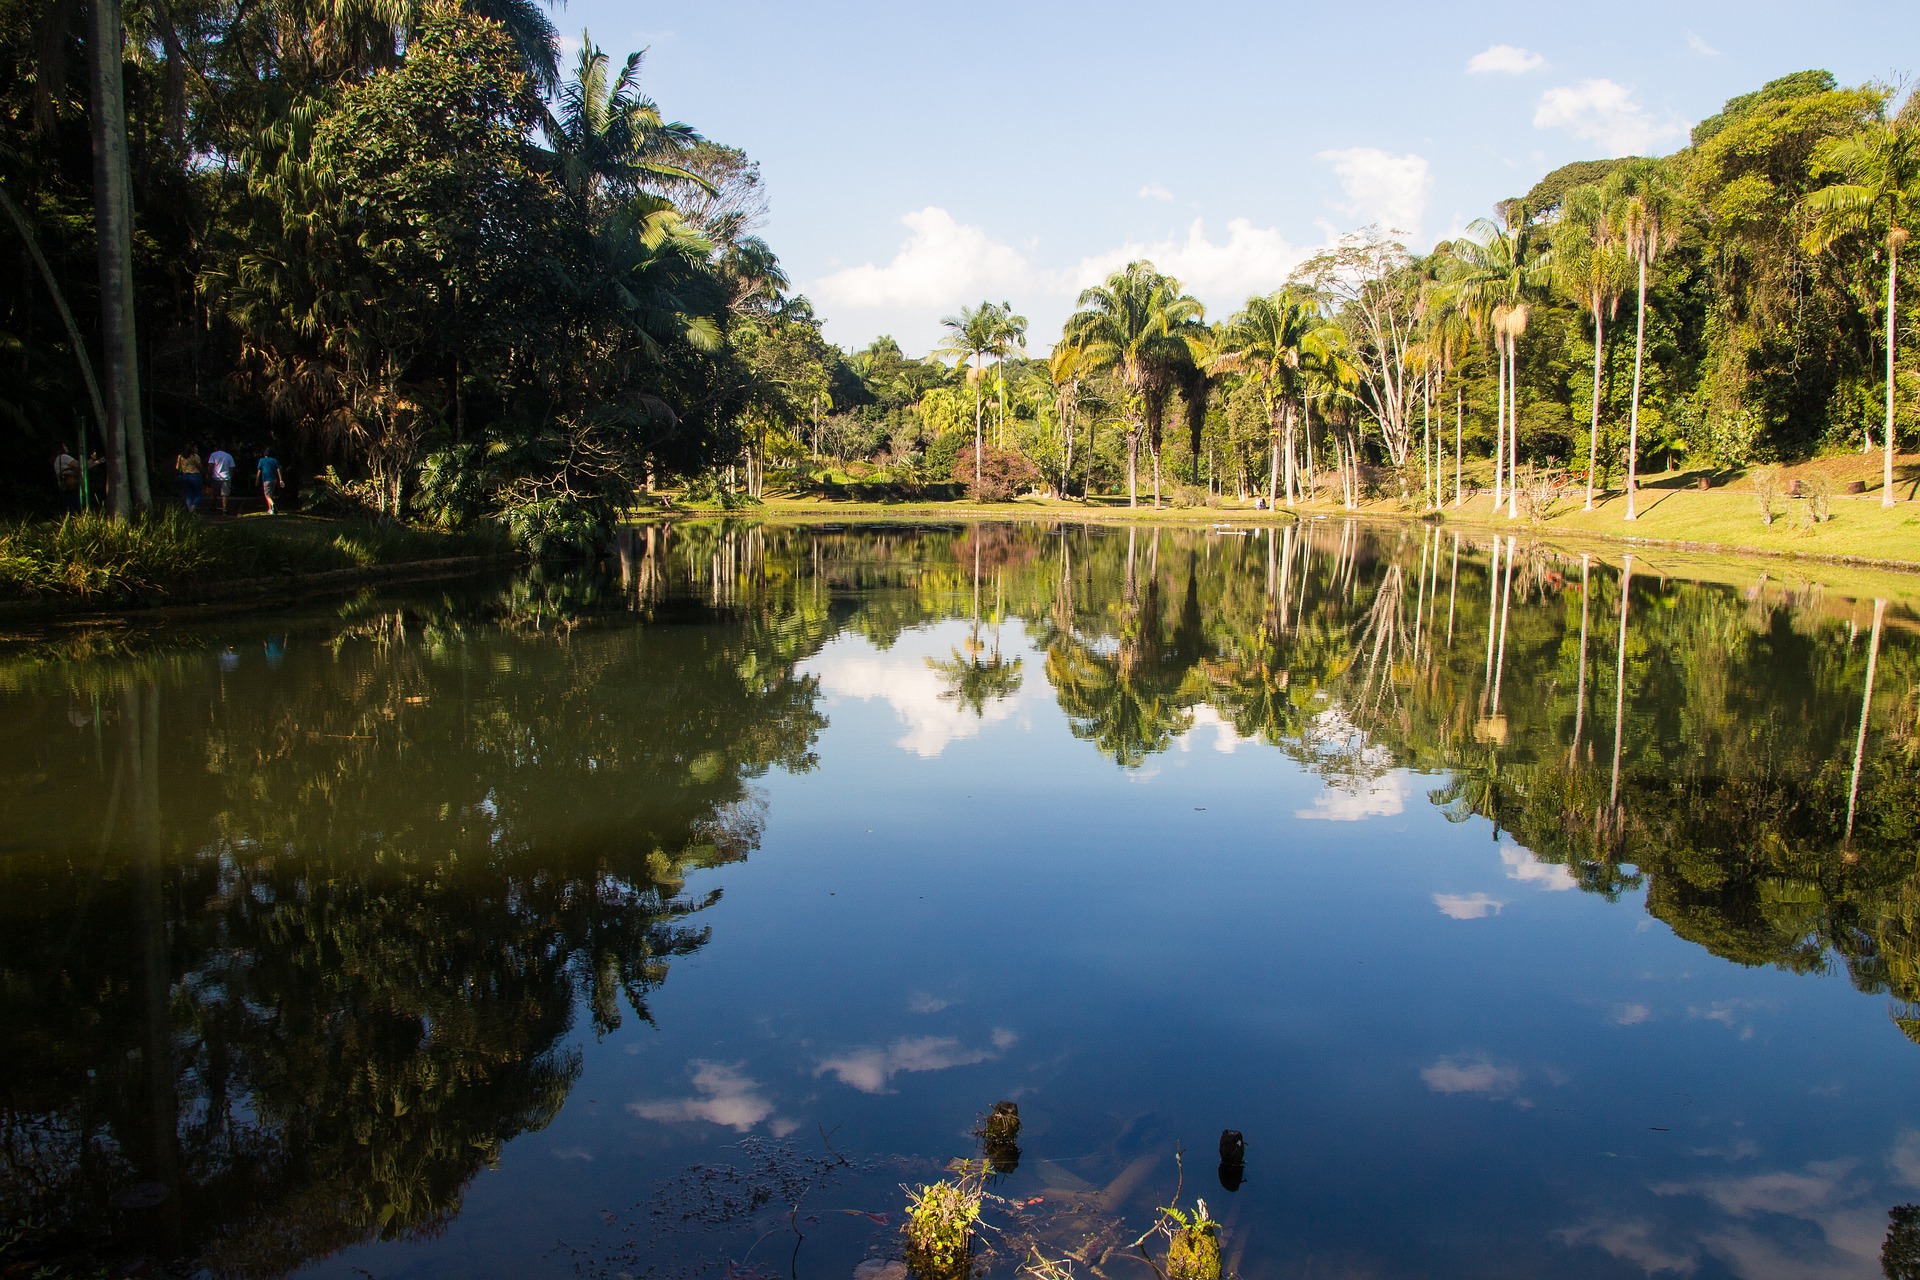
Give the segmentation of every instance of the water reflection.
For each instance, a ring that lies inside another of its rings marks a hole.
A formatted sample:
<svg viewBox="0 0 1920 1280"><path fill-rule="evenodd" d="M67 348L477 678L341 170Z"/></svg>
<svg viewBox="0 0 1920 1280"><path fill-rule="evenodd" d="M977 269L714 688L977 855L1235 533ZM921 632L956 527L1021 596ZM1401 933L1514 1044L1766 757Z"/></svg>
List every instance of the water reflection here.
<svg viewBox="0 0 1920 1280"><path fill-rule="evenodd" d="M1449 929L1487 929L1524 894L1645 892L1648 912L1715 957L1809 974L1838 969L1920 1041L1920 877L1915 870L1920 714L1911 616L1901 607L1760 581L1745 591L1665 575L1645 557L1570 556L1512 538L1327 522L1259 531L1017 526L819 531L719 524L631 529L598 572L526 575L482 589L354 599L328 617L174 632L131 645L88 634L17 650L0 667L8 733L0 762L0 1008L5 1208L49 1256L185 1258L218 1274L276 1275L360 1240L429 1238L458 1216L467 1186L514 1138L550 1124L582 1072L578 1037L644 1018L673 961L709 943L688 875L746 859L769 821L756 777L808 770L832 706L882 703L897 720L889 748L931 761L1015 718L1025 699L1055 705L1073 742L1141 779L1182 750L1277 752L1319 785L1272 820L1364 824L1429 809L1491 831L1502 887L1445 886L1420 900ZM1841 1260L1876 1257L1887 1220L1835 1166L1659 1183L1664 1202L1701 1201L1734 1220L1713 1246L1681 1245L1644 1219L1601 1215L1562 1229L1561 1241L1655 1270L1694 1270L1708 1254L1759 1275L1762 1235L1738 1225L1766 1212L1813 1222ZM818 1087L889 1096L911 1078L1004 1060L1021 1037L996 1026L969 1035L822 1036L804 1067ZM727 1058L697 1057L627 1108L644 1121L785 1134L801 1122L772 1079ZM1422 1088L1525 1110L1558 1086L1516 1061L1466 1048L1418 1061ZM1707 1001L1686 1016L1750 1034L1753 1009ZM1655 1017L1647 1004L1622 1000L1606 1016L1624 1029Z"/></svg>

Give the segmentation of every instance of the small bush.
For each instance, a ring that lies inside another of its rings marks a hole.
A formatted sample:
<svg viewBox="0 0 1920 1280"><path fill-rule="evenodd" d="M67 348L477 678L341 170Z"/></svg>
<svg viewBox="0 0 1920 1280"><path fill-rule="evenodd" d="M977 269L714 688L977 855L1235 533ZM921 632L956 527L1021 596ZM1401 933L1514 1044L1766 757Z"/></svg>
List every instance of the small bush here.
<svg viewBox="0 0 1920 1280"><path fill-rule="evenodd" d="M968 499L978 502L1005 502L1038 485L1041 479L1038 467L1024 455L987 446L981 454L978 480L975 476L974 456L971 449L964 450L955 457L951 470L952 478L966 486Z"/></svg>
<svg viewBox="0 0 1920 1280"><path fill-rule="evenodd" d="M1800 487L1801 496L1807 500L1809 523L1822 523L1832 518L1831 501L1834 491L1833 481L1824 474L1815 474L1803 480Z"/></svg>
<svg viewBox="0 0 1920 1280"><path fill-rule="evenodd" d="M1771 526L1777 512L1781 493L1780 478L1777 468L1768 466L1755 469L1749 477L1760 509L1763 525Z"/></svg>
<svg viewBox="0 0 1920 1280"><path fill-rule="evenodd" d="M1177 484L1168 492L1167 499L1171 506L1182 508L1212 507L1220 505L1218 497L1207 487L1184 484Z"/></svg>

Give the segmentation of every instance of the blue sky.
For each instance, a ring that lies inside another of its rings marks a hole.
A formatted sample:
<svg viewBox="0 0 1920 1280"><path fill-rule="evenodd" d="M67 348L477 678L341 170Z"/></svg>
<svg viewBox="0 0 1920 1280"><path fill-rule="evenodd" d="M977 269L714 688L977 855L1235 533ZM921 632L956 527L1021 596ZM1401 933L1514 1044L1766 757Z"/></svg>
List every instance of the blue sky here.
<svg viewBox="0 0 1920 1280"><path fill-rule="evenodd" d="M939 317L985 298L1010 301L1031 320L1029 347L1045 351L1081 287L1136 256L1150 256L1223 317L1251 293L1275 288L1299 259L1341 232L1372 222L1399 228L1422 250L1568 160L1676 150L1689 125L1776 75L1821 66L1846 83L1895 80L1920 67L1920 4L1822 2L1534 4L1141 3L809 4L724 0L677 6L575 0L554 17L570 37L586 26L609 51L649 48L645 85L667 113L761 161L773 204L764 233L843 346L889 332L916 355L939 341Z"/></svg>

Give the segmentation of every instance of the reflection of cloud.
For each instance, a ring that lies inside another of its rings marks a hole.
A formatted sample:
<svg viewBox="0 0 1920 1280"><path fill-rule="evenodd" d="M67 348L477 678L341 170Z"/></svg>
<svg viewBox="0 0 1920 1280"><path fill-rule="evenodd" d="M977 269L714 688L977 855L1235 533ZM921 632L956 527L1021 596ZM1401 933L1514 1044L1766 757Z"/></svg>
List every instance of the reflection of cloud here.
<svg viewBox="0 0 1920 1280"><path fill-rule="evenodd" d="M1888 1157L1888 1163L1902 1181L1911 1186L1920 1187L1920 1130L1907 1129L1902 1131Z"/></svg>
<svg viewBox="0 0 1920 1280"><path fill-rule="evenodd" d="M1177 741L1181 751L1190 751L1195 731L1203 727L1212 727L1215 731L1212 749L1223 754L1233 754L1239 746L1252 740L1241 736L1232 724L1223 718L1215 708L1206 704L1201 704L1193 708L1189 727Z"/></svg>
<svg viewBox="0 0 1920 1280"><path fill-rule="evenodd" d="M1785 1171L1739 1177L1720 1177L1654 1185L1651 1189L1656 1195L1702 1195L1730 1216L1745 1218L1759 1212L1804 1217L1845 1197L1843 1181L1854 1164L1853 1160L1809 1163L1803 1173Z"/></svg>
<svg viewBox="0 0 1920 1280"><path fill-rule="evenodd" d="M949 743L978 736L984 725L1010 719L1018 709L1015 698L987 701L980 716L942 695L946 686L938 673L928 668L921 657L903 652L861 652L850 645L829 647L809 664L828 693L865 700L880 699L888 703L909 731L893 745L924 758L938 757Z"/></svg>
<svg viewBox="0 0 1920 1280"><path fill-rule="evenodd" d="M822 1061L814 1072L816 1076L831 1072L843 1083L867 1093L883 1093L894 1074L937 1071L994 1060L1017 1041L1017 1035L1005 1029L996 1029L991 1036L991 1048L966 1048L957 1038L929 1036L899 1039L884 1048L865 1047Z"/></svg>
<svg viewBox="0 0 1920 1280"><path fill-rule="evenodd" d="M1688 1274L1697 1269L1697 1258L1691 1250L1683 1251L1662 1246L1654 1240L1652 1224L1644 1220L1609 1221L1595 1220L1577 1227L1560 1230L1552 1233L1568 1245L1593 1244L1615 1257L1639 1266L1649 1275L1664 1272Z"/></svg>
<svg viewBox="0 0 1920 1280"><path fill-rule="evenodd" d="M1738 1025L1741 1011L1761 1007L1760 1001L1741 999L1731 999L1714 1002L1706 1006L1689 1006L1687 1011L1690 1018L1716 1022L1731 1029ZM1754 1029L1750 1023L1740 1027L1740 1039L1745 1040L1753 1039Z"/></svg>
<svg viewBox="0 0 1920 1280"><path fill-rule="evenodd" d="M1389 774L1381 777L1356 779L1338 784L1330 782L1325 790L1314 798L1311 807L1295 811L1295 818L1337 821L1358 821L1373 817L1396 815L1404 811L1406 791L1403 781L1396 775Z"/></svg>
<svg viewBox="0 0 1920 1280"><path fill-rule="evenodd" d="M744 1132L771 1118L770 1130L776 1136L784 1136L794 1130L796 1122L773 1117L774 1104L760 1093L758 1083L740 1072L739 1065L694 1059L692 1083L700 1097L646 1101L629 1104L628 1111L642 1118L659 1121L704 1121Z"/></svg>
<svg viewBox="0 0 1920 1280"><path fill-rule="evenodd" d="M1636 1003L1627 1003L1615 1006L1613 1022L1621 1026L1631 1026L1646 1022L1651 1016L1651 1010L1647 1005Z"/></svg>
<svg viewBox="0 0 1920 1280"><path fill-rule="evenodd" d="M1515 1067L1497 1065L1483 1055L1471 1059L1460 1057L1442 1057L1420 1071L1421 1077L1432 1091L1446 1094L1477 1093L1492 1098L1506 1098L1517 1092L1521 1079L1521 1072Z"/></svg>
<svg viewBox="0 0 1920 1280"><path fill-rule="evenodd" d="M1509 879L1535 885L1545 891L1562 891L1576 888L1578 883L1565 865L1542 863L1530 851L1514 846L1506 846L1499 851Z"/></svg>
<svg viewBox="0 0 1920 1280"><path fill-rule="evenodd" d="M1481 892L1468 895L1432 894L1432 900L1443 914L1458 920L1478 919L1498 914L1506 903Z"/></svg>

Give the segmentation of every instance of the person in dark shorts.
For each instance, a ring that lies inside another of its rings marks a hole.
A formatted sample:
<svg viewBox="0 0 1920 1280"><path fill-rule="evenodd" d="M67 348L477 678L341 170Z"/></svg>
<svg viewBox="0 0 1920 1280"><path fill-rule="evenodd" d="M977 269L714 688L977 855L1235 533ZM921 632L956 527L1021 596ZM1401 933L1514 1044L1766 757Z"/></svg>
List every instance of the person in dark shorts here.
<svg viewBox="0 0 1920 1280"><path fill-rule="evenodd" d="M277 500L283 485L281 467L270 446L262 453L257 466L257 475L269 516L277 513Z"/></svg>
<svg viewBox="0 0 1920 1280"><path fill-rule="evenodd" d="M57 486L69 513L76 514L82 510L81 497L82 465L64 442L56 447L53 468Z"/></svg>

